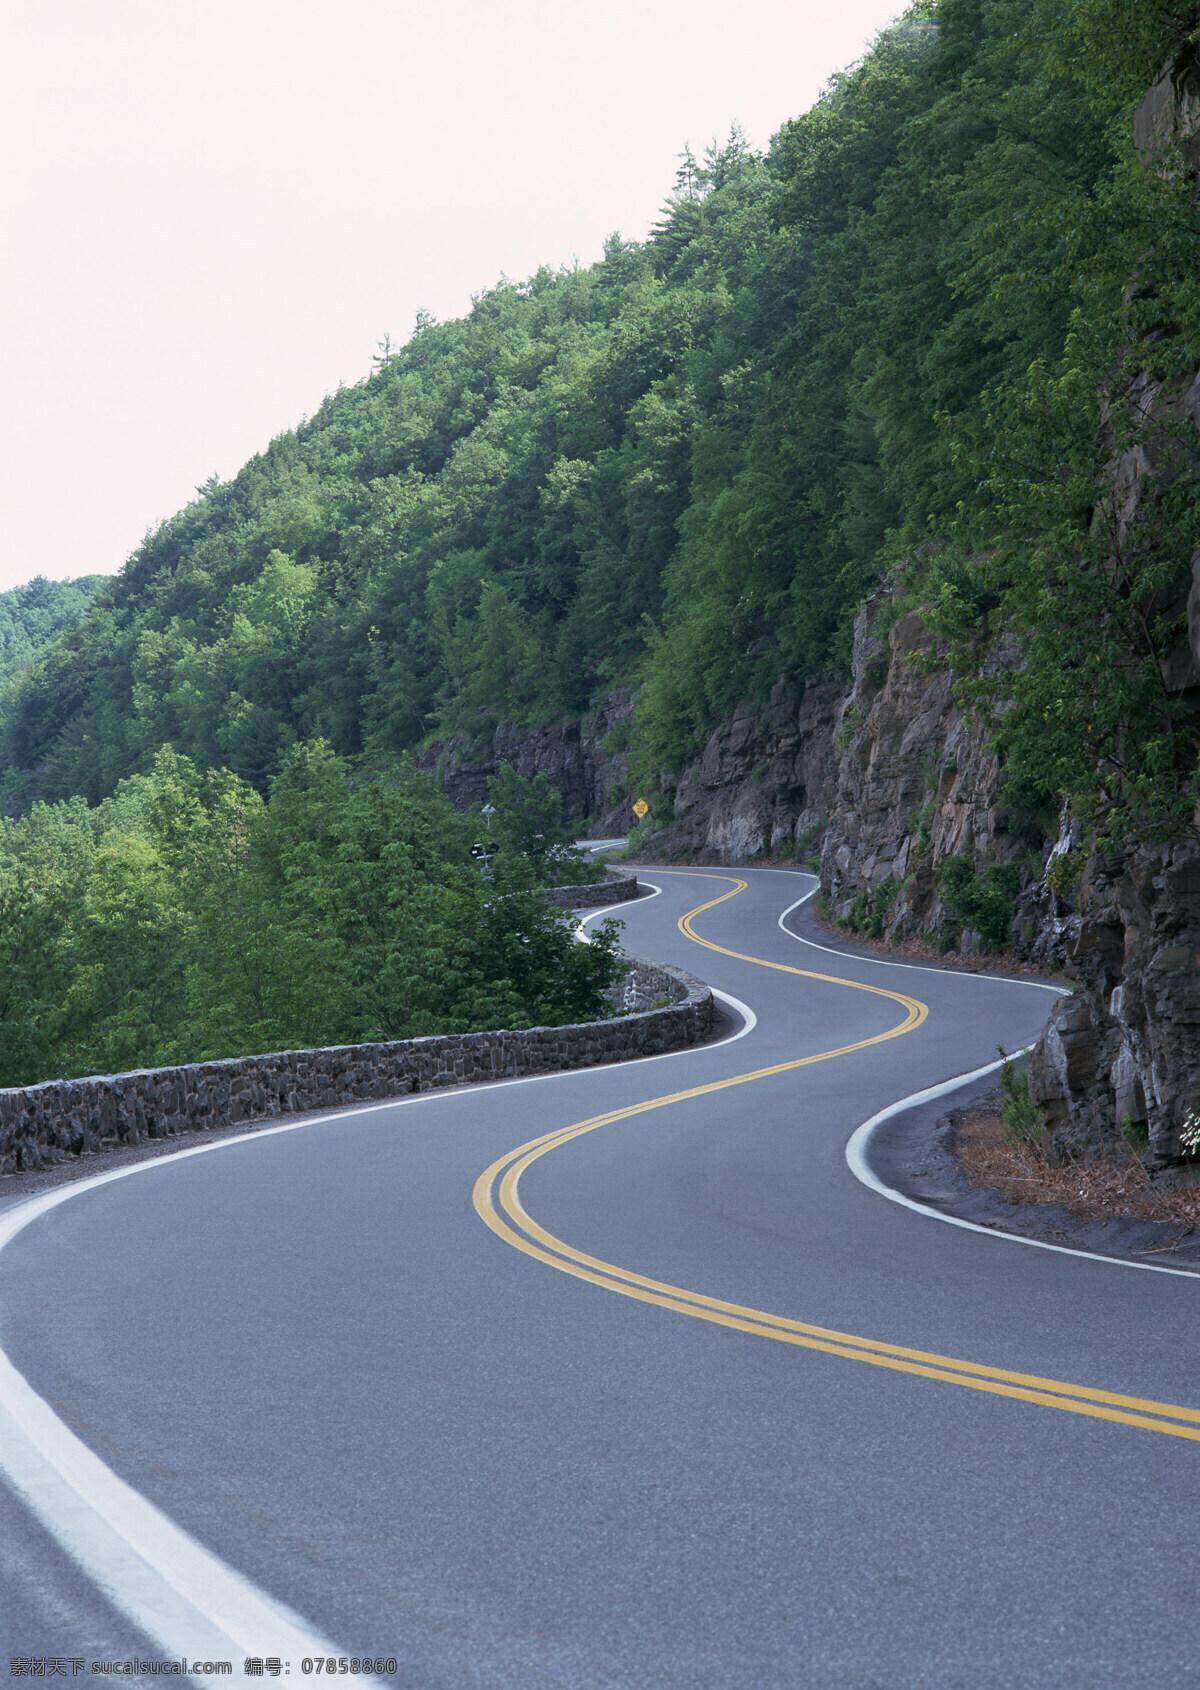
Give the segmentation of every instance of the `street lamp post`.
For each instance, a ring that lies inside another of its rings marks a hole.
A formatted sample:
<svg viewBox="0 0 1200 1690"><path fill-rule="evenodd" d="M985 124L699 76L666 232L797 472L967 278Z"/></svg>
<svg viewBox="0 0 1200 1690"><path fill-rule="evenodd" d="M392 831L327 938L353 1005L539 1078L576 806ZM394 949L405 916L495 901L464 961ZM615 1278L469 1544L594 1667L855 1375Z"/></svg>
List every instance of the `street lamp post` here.
<svg viewBox="0 0 1200 1690"><path fill-rule="evenodd" d="M493 877L493 872L486 844L477 841L470 849L470 854L472 858L479 862L481 875L484 881L491 881Z"/></svg>
<svg viewBox="0 0 1200 1690"><path fill-rule="evenodd" d="M489 882L493 880L493 872L488 849L488 845L484 842L478 842L471 847L470 855L479 862L481 875L484 881ZM489 803L482 807L482 813L485 818L489 837L492 817L496 812L495 807Z"/></svg>

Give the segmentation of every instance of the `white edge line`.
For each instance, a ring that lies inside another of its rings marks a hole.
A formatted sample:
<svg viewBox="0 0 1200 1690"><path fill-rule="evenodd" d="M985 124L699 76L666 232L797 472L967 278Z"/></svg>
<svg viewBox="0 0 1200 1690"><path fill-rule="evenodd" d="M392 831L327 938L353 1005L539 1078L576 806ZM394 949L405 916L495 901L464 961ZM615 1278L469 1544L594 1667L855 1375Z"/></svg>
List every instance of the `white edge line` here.
<svg viewBox="0 0 1200 1690"><path fill-rule="evenodd" d="M202 1546L106 1466L41 1400L6 1357L0 1354L0 1425L3 1429L5 1477L57 1541L112 1603L170 1658L233 1659L235 1676L241 1676L241 1656L262 1651L299 1660L301 1656L339 1654L305 1620L261 1591Z"/></svg>
<svg viewBox="0 0 1200 1690"><path fill-rule="evenodd" d="M876 1130L888 1120L911 1108L940 1098L997 1070L1005 1059L1000 1059L987 1065L911 1095L890 1105L863 1122L850 1137L845 1150L846 1161L853 1175L863 1184L878 1194L920 1215L1000 1241L1012 1242L1097 1263L1193 1279L1200 1277L1196 1271L1151 1264L1055 1244L1015 1234L945 1213L909 1197L884 1183L870 1167L868 1159L870 1144Z"/></svg>
<svg viewBox="0 0 1200 1690"><path fill-rule="evenodd" d="M192 1659L265 1651L293 1657L340 1654L298 1615L263 1592L196 1541L104 1464L59 1418L0 1349L0 1470L47 1530L115 1606L170 1657L177 1657L181 1641ZM34 1221L70 1199L113 1182L178 1164L181 1160L342 1119L462 1096L465 1089L457 1086L258 1129L82 1179L41 1194L0 1213L0 1251ZM714 1043L630 1060L636 1065L711 1050L746 1037L758 1023L753 1009L727 993L712 991L744 1019L740 1030ZM471 1090L487 1090L565 1078L591 1070L574 1069L491 1083Z"/></svg>
<svg viewBox="0 0 1200 1690"><path fill-rule="evenodd" d="M932 972L943 976L952 975L1001 983L1010 983L1051 992L1058 996L1069 995L1067 988L1027 978L1005 976L985 970L963 970L886 960L870 955L861 956L822 945L789 930L785 924L787 916L812 898L819 888L819 880L810 890L785 909L778 919L778 927L792 940L808 947L849 961L921 972Z"/></svg>
<svg viewBox="0 0 1200 1690"><path fill-rule="evenodd" d="M639 881L639 886L645 886L649 888L648 898L639 897L634 899L627 899L619 903L589 911L586 915L582 916L577 927L578 935L586 939L583 930L588 922L613 912L627 909L630 905L644 902L662 893L662 888L649 882Z"/></svg>
<svg viewBox="0 0 1200 1690"><path fill-rule="evenodd" d="M867 1158L870 1141L878 1127L904 1110L933 1101L1001 1068L1005 1057L973 1071L911 1095L878 1112L854 1131L846 1146L845 1157L850 1170L859 1181L878 1194L918 1214L998 1240L1017 1243L1094 1262L1190 1279L1200 1278L1200 1272L1135 1261L1033 1239L945 1213L909 1197L884 1183L871 1169ZM872 957L858 958L819 944L790 931L785 925L787 916L813 897L820 882L781 913L777 923L781 930L798 943L849 960L945 975L962 971L886 961ZM1008 977L982 971L965 973L964 977L1034 987L1062 996L1068 994L1066 988L1019 977Z"/></svg>
<svg viewBox="0 0 1200 1690"><path fill-rule="evenodd" d="M980 1068L904 1098L877 1113L857 1128L846 1145L845 1154L850 1171L868 1188L915 1213L992 1238L1101 1263L1191 1279L1200 1277L1196 1271L1140 1262L1033 1239L947 1214L909 1197L885 1184L870 1168L867 1157L870 1140L878 1127L904 1110L940 1098L1001 1068L1005 1057ZM785 925L786 917L810 899L819 888L815 885L781 914L778 923L780 929L797 942L840 958L848 955L792 933ZM965 974L964 978L988 980L1032 987L1051 992L1057 996L1068 995L1065 988L1031 980L982 972ZM884 961L871 957L856 958L851 956L847 959L946 975L960 971Z"/></svg>
<svg viewBox="0 0 1200 1690"><path fill-rule="evenodd" d="M739 1031L718 1042L722 1045L735 1042L751 1033L757 1025L757 1017L750 1007L733 996L710 986L713 997L730 1006L743 1017L743 1026ZM718 1048L715 1042L713 1046L698 1048Z"/></svg>

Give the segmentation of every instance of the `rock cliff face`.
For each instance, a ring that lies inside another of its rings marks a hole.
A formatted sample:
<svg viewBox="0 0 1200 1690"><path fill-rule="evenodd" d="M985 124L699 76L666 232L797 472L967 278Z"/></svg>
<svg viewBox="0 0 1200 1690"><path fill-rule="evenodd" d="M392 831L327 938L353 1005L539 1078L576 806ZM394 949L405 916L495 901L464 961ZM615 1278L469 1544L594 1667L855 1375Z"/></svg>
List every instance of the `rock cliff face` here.
<svg viewBox="0 0 1200 1690"><path fill-rule="evenodd" d="M845 682L822 678L799 692L780 682L765 704L746 703L715 730L700 756L678 775L664 775L660 786L674 808L674 820L647 843L648 855L659 858L735 862L759 856L793 856L798 849L816 849L837 795L838 751L834 733L845 699ZM428 750L418 761L423 768L441 770L446 791L462 808L486 798L487 780L504 760L526 778L544 770L563 797L564 819L578 822L593 832L627 832L633 825L628 752L633 696L616 690L598 700L587 718L522 734L502 722L487 741L450 740Z"/></svg>
<svg viewBox="0 0 1200 1690"><path fill-rule="evenodd" d="M926 668L920 660L930 638L915 612L892 621L890 594L882 590L857 616L850 684L829 679L812 682L800 696L779 684L764 707L744 706L713 733L701 757L685 769L672 786L675 820L645 843L649 856L734 863L762 856L819 859L823 893L844 914L864 895L879 903L882 929L889 938L945 932L948 915L938 896L938 869L945 858L963 856L979 866L1015 863L1026 886L1025 907L1009 941L1024 951L1053 931L1059 912L1055 898L1035 891L1044 869L1044 839L1036 824L1019 825L1000 797L1001 769L982 728L968 720L953 699L951 674ZM967 932L966 949L979 944L979 937Z"/></svg>
<svg viewBox="0 0 1200 1690"><path fill-rule="evenodd" d="M1033 1058L1031 1090L1046 1112L1056 1138L1098 1146L1131 1126L1147 1132L1152 1158L1162 1166L1181 1157L1180 1133L1200 1111L1200 808L1187 837L1162 848L1131 848L1118 855L1091 854L1074 898L1074 914L1058 923L1059 948L1075 990L1057 1005ZM1181 560L1177 579L1156 595L1155 614L1181 624L1181 637L1160 663L1164 688L1200 712L1200 553ZM1160 478L1153 434L1122 456L1115 464L1125 527L1133 524L1146 493ZM1167 395L1143 377L1139 397L1148 418L1200 425L1200 375L1180 397ZM1047 943L1044 911L1036 939Z"/></svg>
<svg viewBox="0 0 1200 1690"><path fill-rule="evenodd" d="M1092 856L1079 889L1077 926L1069 966L1077 978L1074 992L1057 1003L1033 1056L1032 1091L1046 1112L1055 1137L1102 1148L1125 1123L1147 1130L1152 1156L1161 1164L1180 1156L1179 1134L1191 1114L1200 1111L1200 850L1191 842L1156 851L1133 851L1121 856Z"/></svg>
<svg viewBox="0 0 1200 1690"><path fill-rule="evenodd" d="M952 677L944 671L924 672L920 658L930 639L916 612L897 620L883 639L874 632L888 605L881 595L858 614L854 647L853 686L842 703L837 733L840 746L837 789L821 857L822 889L839 910L848 912L858 894L876 892L889 879L898 887L890 902L883 898L886 935L892 937L937 931L945 915L937 895L935 872L944 858L960 854L987 862L1012 860L1022 847L1009 836L1007 814L999 802L1000 769L981 729L968 722L952 697Z"/></svg>
<svg viewBox="0 0 1200 1690"><path fill-rule="evenodd" d="M487 781L506 762L526 779L544 771L563 799L564 820L581 822L602 830L613 826L623 833L632 822L625 803L628 774L628 747L632 714L632 693L619 688L599 698L583 721L571 721L520 734L510 723L500 722L488 739L450 738L418 756L418 767L439 771L450 800L463 809L487 800Z"/></svg>
<svg viewBox="0 0 1200 1690"><path fill-rule="evenodd" d="M942 917L934 874L944 857L965 854L980 862L1010 862L1028 851L1028 841L1010 831L1011 817L999 800L1000 770L981 728L968 722L952 698L952 677L944 671L925 672L919 658L929 639L918 616L910 613L889 627L890 595L882 590L857 616L851 679L819 678L799 692L780 681L764 703L745 703L714 731L699 757L660 784L673 805L673 820L642 843L645 856L666 860L744 863L758 857L820 859L823 890L840 906L891 879L898 889L887 915L889 936L934 930ZM627 742L633 702L627 692L607 695L586 720L520 735L503 723L484 744L451 741L424 754L423 766L441 769L448 793L464 806L486 796L486 781L504 759L526 776L543 769L564 797L564 814L595 831L630 827Z"/></svg>
<svg viewBox="0 0 1200 1690"><path fill-rule="evenodd" d="M819 680L799 694L782 682L775 687L765 705L745 704L713 733L699 759L688 765L676 779L665 778L663 785L673 801L674 821L647 844L652 855L715 862L742 862L757 856L791 857L817 845L834 802L837 784L837 751L834 734L844 689L834 680Z"/></svg>

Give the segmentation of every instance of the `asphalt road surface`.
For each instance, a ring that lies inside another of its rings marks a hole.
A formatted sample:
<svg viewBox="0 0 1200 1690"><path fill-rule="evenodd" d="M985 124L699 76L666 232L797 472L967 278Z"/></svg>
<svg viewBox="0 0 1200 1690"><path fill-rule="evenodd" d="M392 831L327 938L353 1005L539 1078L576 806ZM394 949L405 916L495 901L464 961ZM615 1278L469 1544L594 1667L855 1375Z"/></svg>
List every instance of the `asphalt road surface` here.
<svg viewBox="0 0 1200 1690"><path fill-rule="evenodd" d="M664 1059L411 1099L156 1162L63 1202L20 1231L0 1254L0 1342L16 1370L112 1479L75 1507L69 1482L22 1469L23 1496L0 1489L1 1657L74 1659L193 1657L219 1635L301 1679L300 1646L396 1662L385 1682L418 1690L958 1690L1107 1690L1200 1684L1200 1449L1197 1380L1195 1283L965 1232L898 1208L854 1179L843 1155L851 1130L889 1102L983 1064L1037 1035L1051 999L1035 985L829 955L782 930L779 914L813 884L801 873L649 871L661 895L621 908L627 950L685 966L754 1010L750 1032ZM87 1524L110 1494L118 1529L147 1501L201 1558L194 1595L227 1626L182 1637L129 1596L138 1563Z"/></svg>

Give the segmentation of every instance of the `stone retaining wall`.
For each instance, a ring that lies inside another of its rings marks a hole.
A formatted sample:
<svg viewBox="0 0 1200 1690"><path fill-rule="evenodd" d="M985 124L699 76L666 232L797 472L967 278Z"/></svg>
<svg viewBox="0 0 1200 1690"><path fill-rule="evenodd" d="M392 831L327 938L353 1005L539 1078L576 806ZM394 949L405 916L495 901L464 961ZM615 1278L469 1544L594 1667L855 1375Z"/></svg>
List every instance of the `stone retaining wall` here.
<svg viewBox="0 0 1200 1690"><path fill-rule="evenodd" d="M395 1042L284 1052L0 1090L0 1173L28 1171L105 1148L121 1147L152 1139L476 1082L580 1068L685 1048L708 1036L716 1010L706 984L676 968L630 959L629 974L610 991L617 1008L636 1005L638 1011L595 1022L552 1028L436 1036Z"/></svg>
<svg viewBox="0 0 1200 1690"><path fill-rule="evenodd" d="M640 895L640 888L635 876L610 871L605 882L545 889L545 897L549 903L559 906L579 909L598 907L634 899Z"/></svg>

